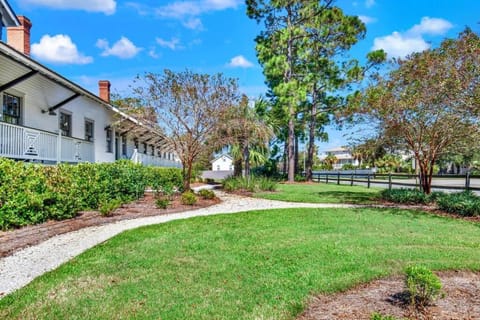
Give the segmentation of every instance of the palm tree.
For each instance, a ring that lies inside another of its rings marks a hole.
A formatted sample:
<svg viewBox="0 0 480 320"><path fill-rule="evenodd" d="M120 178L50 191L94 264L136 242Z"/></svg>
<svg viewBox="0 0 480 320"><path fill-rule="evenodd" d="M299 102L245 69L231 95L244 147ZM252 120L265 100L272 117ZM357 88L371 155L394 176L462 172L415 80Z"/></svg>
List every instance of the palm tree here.
<svg viewBox="0 0 480 320"><path fill-rule="evenodd" d="M240 104L232 107L226 115L222 134L226 135L230 144L235 164L234 174L241 175L243 165L246 178L250 175L250 164L260 164L266 161L266 155L268 151L268 143L273 136L273 130L256 110L249 106L248 98L244 95L241 100Z"/></svg>
<svg viewBox="0 0 480 320"><path fill-rule="evenodd" d="M333 165L337 163L338 161L337 157L336 156L332 154L328 154L324 159L323 162L326 167L331 170L332 168L333 170Z"/></svg>

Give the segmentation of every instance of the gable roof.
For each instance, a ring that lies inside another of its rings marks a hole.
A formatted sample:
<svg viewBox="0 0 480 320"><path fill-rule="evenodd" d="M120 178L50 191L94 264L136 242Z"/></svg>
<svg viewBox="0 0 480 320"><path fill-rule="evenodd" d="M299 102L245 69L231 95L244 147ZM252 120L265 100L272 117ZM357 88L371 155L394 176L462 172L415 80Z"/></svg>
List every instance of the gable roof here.
<svg viewBox="0 0 480 320"><path fill-rule="evenodd" d="M221 154L213 159L214 160L210 161L212 163L222 158L222 157L226 157L233 161L233 157L228 154L224 153L222 154Z"/></svg>
<svg viewBox="0 0 480 320"><path fill-rule="evenodd" d="M20 23L17 18L14 12L6 0L0 0L0 17L1 25L5 27L11 27L20 26Z"/></svg>
<svg viewBox="0 0 480 320"><path fill-rule="evenodd" d="M98 96L94 94L43 65L16 50L4 42L0 41L0 54L10 60L32 71L36 71L39 75L46 78L71 91L76 94L93 100L102 106L118 115L121 120L117 122L120 123L126 121L130 122L150 132L155 136L163 140L165 136L160 129L155 127L153 124L142 121L123 112L116 107L108 103Z"/></svg>

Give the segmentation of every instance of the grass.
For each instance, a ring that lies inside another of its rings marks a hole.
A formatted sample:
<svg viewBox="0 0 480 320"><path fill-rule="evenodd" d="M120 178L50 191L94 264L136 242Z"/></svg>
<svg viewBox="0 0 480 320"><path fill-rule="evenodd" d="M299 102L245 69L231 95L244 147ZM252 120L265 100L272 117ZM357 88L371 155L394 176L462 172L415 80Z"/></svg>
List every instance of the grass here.
<svg viewBox="0 0 480 320"><path fill-rule="evenodd" d="M379 199L381 188L368 188L364 186L355 186L331 184L319 183L314 183L312 184L279 184L276 192L259 192L254 194L255 197L273 200L278 200L294 202L327 203L340 203L363 204L370 204L375 202Z"/></svg>
<svg viewBox="0 0 480 320"><path fill-rule="evenodd" d="M302 311L312 294L336 292L376 278L402 272L408 264L421 264L432 269L480 269L480 244L479 237L480 225L412 211L373 209L298 209L262 211L202 217L141 228L125 232L86 252L55 270L35 280L26 287L0 300L0 319L281 319L292 319Z"/></svg>

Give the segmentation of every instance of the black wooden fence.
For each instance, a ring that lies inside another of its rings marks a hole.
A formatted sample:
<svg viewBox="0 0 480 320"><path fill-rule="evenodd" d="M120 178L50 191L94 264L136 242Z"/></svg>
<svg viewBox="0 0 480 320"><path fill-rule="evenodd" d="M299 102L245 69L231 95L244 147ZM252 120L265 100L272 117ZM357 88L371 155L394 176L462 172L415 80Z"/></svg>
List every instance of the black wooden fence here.
<svg viewBox="0 0 480 320"><path fill-rule="evenodd" d="M420 188L420 182L419 175L413 174L378 174L366 170L352 171L354 170L346 172L339 171L333 172L327 172L325 171L313 173L313 181L316 182L335 183L339 185L342 184L349 184L352 186L356 184L366 185L369 189L373 185L387 186L390 190L393 186ZM480 184L477 186L471 186L472 179L480 179L480 175L472 175L468 173L462 175L433 175L432 189L459 190L465 190L480 191ZM444 184L437 184L435 181L436 177L442 179ZM453 183L446 183L450 181Z"/></svg>

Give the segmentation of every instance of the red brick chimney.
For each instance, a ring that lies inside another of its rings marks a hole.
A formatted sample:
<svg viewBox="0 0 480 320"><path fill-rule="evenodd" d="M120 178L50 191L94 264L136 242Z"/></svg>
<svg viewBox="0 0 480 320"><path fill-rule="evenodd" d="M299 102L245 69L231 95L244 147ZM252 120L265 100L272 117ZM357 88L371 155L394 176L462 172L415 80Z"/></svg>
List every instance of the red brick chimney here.
<svg viewBox="0 0 480 320"><path fill-rule="evenodd" d="M99 96L100 98L108 103L110 103L110 82L107 80L100 80L98 84L99 84Z"/></svg>
<svg viewBox="0 0 480 320"><path fill-rule="evenodd" d="M11 27L7 28L7 42L10 46L28 56L30 56L30 31L32 24L30 20L26 17L22 16L18 16L18 19L21 25L22 26L16 27Z"/></svg>

